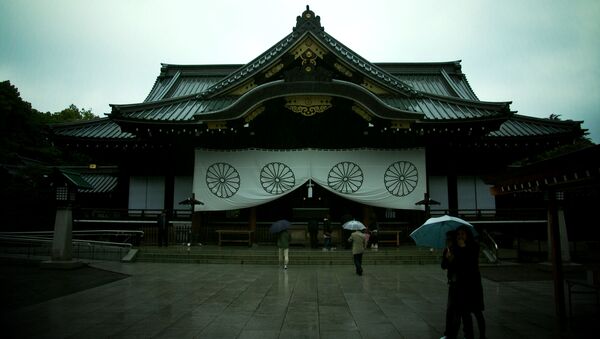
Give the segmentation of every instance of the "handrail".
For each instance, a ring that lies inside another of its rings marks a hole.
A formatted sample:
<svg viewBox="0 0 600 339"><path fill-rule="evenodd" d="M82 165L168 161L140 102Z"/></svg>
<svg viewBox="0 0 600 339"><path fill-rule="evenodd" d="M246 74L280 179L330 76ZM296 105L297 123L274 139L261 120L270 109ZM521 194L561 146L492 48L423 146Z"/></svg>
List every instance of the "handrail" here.
<svg viewBox="0 0 600 339"><path fill-rule="evenodd" d="M3 257L7 255L10 257L20 258L24 256L29 259L34 257L37 261L52 256L52 249L53 239L47 237L16 235L0 235L0 252ZM72 239L72 257L75 258L91 260L121 260L130 253L133 247L131 243L112 242L106 241Z"/></svg>
<svg viewBox="0 0 600 339"><path fill-rule="evenodd" d="M36 237L16 236L12 236L0 235L0 239L9 240L16 240L20 242L48 243L52 243L54 241L51 239ZM93 245L105 245L119 247L125 247L131 249L133 245L129 243L123 243L103 241L89 240L85 240L73 239L72 242L75 243Z"/></svg>
<svg viewBox="0 0 600 339"><path fill-rule="evenodd" d="M492 263L497 263L498 261L498 245L491 235L484 229L482 229L482 234L485 238L486 241L484 242L483 243L488 250L491 247L493 258ZM489 243L493 246L488 246L488 242Z"/></svg>
<svg viewBox="0 0 600 339"><path fill-rule="evenodd" d="M73 235L86 235L90 236L99 235L104 235L127 236L137 236L144 237L144 231L138 230L77 230L72 232ZM27 231L25 232L0 232L0 236L13 236L26 235L33 236L37 235L41 236L52 237L55 231Z"/></svg>

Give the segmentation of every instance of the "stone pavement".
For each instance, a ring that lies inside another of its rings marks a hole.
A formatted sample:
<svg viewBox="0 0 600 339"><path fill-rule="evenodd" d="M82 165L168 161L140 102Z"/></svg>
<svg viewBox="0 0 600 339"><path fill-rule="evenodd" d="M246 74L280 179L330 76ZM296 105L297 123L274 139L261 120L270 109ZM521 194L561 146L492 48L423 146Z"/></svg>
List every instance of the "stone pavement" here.
<svg viewBox="0 0 600 339"><path fill-rule="evenodd" d="M293 256L287 272L276 266L259 265L172 264L95 262L92 267L131 275L126 278L33 305L22 307L1 316L2 338L307 338L439 338L443 331L447 289L444 272L436 265L366 266L364 276L355 276L352 266L293 266ZM585 338L584 333L599 333L598 311L592 297L576 297L575 316L565 330L559 330L554 314L552 281L497 282L483 279L489 338Z"/></svg>

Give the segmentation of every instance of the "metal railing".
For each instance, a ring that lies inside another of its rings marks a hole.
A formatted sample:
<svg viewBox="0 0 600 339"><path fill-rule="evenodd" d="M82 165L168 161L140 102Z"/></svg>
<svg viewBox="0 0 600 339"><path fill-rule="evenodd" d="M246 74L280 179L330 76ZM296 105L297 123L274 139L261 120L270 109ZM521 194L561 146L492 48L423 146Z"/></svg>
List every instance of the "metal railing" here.
<svg viewBox="0 0 600 339"><path fill-rule="evenodd" d="M0 255L8 257L27 259L37 259L42 260L51 258L52 252L52 236L53 232L4 232L0 234ZM73 239L71 255L75 259L100 260L119 261L130 252L133 246L131 243L93 240ZM97 234L105 235L109 230L103 230ZM132 231L137 234L140 231ZM94 232L86 232L88 235Z"/></svg>

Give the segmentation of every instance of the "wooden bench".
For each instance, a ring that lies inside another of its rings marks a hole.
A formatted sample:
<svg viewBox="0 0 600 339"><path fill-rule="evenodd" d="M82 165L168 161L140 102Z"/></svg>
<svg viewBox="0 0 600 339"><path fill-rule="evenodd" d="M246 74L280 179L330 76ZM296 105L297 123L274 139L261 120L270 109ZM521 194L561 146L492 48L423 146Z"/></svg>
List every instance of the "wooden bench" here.
<svg viewBox="0 0 600 339"><path fill-rule="evenodd" d="M400 234L404 231L400 230L385 230L381 231L378 231L378 242L381 243L394 243L398 248L400 245ZM395 235L395 239L387 239L383 237L385 235Z"/></svg>
<svg viewBox="0 0 600 339"><path fill-rule="evenodd" d="M223 242L237 242L248 243L248 247L252 245L252 236L255 231L249 230L225 230L221 229L214 231L218 233L218 245L221 246ZM238 238L232 239L227 236L243 236L243 239Z"/></svg>

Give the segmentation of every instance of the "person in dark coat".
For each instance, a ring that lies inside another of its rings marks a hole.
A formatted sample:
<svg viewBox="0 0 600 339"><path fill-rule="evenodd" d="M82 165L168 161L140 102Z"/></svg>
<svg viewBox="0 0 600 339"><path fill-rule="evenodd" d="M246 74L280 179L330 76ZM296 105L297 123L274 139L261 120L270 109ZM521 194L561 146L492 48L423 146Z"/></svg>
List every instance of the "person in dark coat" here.
<svg viewBox="0 0 600 339"><path fill-rule="evenodd" d="M168 216L168 212L167 210L163 210L159 215L157 219L158 233L158 245L167 247L168 245L168 223L169 225Z"/></svg>
<svg viewBox="0 0 600 339"><path fill-rule="evenodd" d="M460 315L457 309L456 277L454 257L453 255L456 239L456 231L450 231L446 233L446 247L443 251L441 264L441 268L447 272L448 295L446 311L444 337L441 339L456 339L456 335L460 326Z"/></svg>
<svg viewBox="0 0 600 339"><path fill-rule="evenodd" d="M463 325L463 331L466 339L474 339L473 327L471 314L475 315L477 321L479 332L479 336L481 339L485 338L486 327L483 313L484 307L483 290L479 268L479 245L474 239L472 232L468 226L461 226L456 231L456 246L453 247L453 266L455 270L456 280L456 291L457 309L460 314Z"/></svg>
<svg viewBox="0 0 600 339"><path fill-rule="evenodd" d="M278 250L279 266L283 263L283 267L286 271L288 269L289 255L289 245L291 238L290 234L289 234L288 230L283 230L277 234L277 244Z"/></svg>

